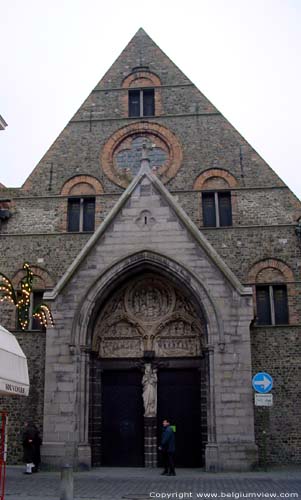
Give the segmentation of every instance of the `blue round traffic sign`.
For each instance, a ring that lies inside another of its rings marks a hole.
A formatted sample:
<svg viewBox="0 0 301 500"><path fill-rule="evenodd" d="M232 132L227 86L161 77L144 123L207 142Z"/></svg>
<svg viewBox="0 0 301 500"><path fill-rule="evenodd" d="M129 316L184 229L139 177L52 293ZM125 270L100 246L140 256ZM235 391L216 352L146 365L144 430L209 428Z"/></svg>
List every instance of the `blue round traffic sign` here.
<svg viewBox="0 0 301 500"><path fill-rule="evenodd" d="M273 387L273 380L271 376L268 373L264 372L259 372L253 377L252 381L252 385L254 389L256 392L264 394L270 392Z"/></svg>

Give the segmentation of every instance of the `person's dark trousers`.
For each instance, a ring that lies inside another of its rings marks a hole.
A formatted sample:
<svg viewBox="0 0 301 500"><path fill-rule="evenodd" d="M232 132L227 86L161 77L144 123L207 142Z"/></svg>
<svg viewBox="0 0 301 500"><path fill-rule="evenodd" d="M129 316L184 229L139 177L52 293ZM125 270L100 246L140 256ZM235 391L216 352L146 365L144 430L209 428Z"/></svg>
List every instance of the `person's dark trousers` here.
<svg viewBox="0 0 301 500"><path fill-rule="evenodd" d="M175 464L174 458L175 454L172 452L173 453L168 452L167 454L167 458L168 470L169 474L175 474Z"/></svg>
<svg viewBox="0 0 301 500"><path fill-rule="evenodd" d="M162 451L162 460L164 469L162 474L167 474L169 471L169 460L168 453L166 451Z"/></svg>

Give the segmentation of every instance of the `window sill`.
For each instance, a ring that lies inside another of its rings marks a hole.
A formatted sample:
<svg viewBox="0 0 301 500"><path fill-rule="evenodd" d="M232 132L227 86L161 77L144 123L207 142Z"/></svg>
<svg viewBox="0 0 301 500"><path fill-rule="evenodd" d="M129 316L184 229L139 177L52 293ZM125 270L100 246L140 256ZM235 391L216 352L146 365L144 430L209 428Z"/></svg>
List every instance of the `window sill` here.
<svg viewBox="0 0 301 500"><path fill-rule="evenodd" d="M235 226L231 225L227 225L229 226L199 226L199 229L225 229L232 228Z"/></svg>
<svg viewBox="0 0 301 500"><path fill-rule="evenodd" d="M96 231L94 230L92 231L66 231L67 234L92 234Z"/></svg>
<svg viewBox="0 0 301 500"><path fill-rule="evenodd" d="M296 327L300 327L301 325L299 324L286 324L268 325L257 325L255 324L250 328L255 329L266 329L279 328Z"/></svg>

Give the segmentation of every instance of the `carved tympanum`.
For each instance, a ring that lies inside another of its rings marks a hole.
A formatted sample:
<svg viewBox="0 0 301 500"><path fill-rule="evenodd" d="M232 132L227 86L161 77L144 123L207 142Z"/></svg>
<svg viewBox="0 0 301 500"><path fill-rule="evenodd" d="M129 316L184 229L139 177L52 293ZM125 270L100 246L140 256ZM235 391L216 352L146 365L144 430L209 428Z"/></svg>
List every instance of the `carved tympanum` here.
<svg viewBox="0 0 301 500"><path fill-rule="evenodd" d="M172 287L157 278L148 277L150 278L138 280L134 285L129 287L126 294L125 303L128 313L147 322L156 321L169 313L173 309L175 302L175 293Z"/></svg>
<svg viewBox="0 0 301 500"><path fill-rule="evenodd" d="M144 351L154 351L158 357L199 356L202 350L202 343L205 333L205 323L202 313L197 314L194 306L188 296L168 281L158 276L148 273L125 284L114 294L108 300L101 310L95 323L92 348L100 357L109 358L122 358L143 357Z"/></svg>

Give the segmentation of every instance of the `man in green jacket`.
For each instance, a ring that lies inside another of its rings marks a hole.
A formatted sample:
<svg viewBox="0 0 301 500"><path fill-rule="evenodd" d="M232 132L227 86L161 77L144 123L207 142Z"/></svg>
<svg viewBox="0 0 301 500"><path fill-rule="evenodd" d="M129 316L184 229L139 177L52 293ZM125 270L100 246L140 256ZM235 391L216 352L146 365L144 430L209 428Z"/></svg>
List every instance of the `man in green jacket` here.
<svg viewBox="0 0 301 500"><path fill-rule="evenodd" d="M176 475L175 470L174 460L175 454L175 434L170 424L169 420L165 419L163 421L163 430L162 434L161 445L158 449L162 451L162 454L164 469L161 475L165 475L174 476Z"/></svg>

